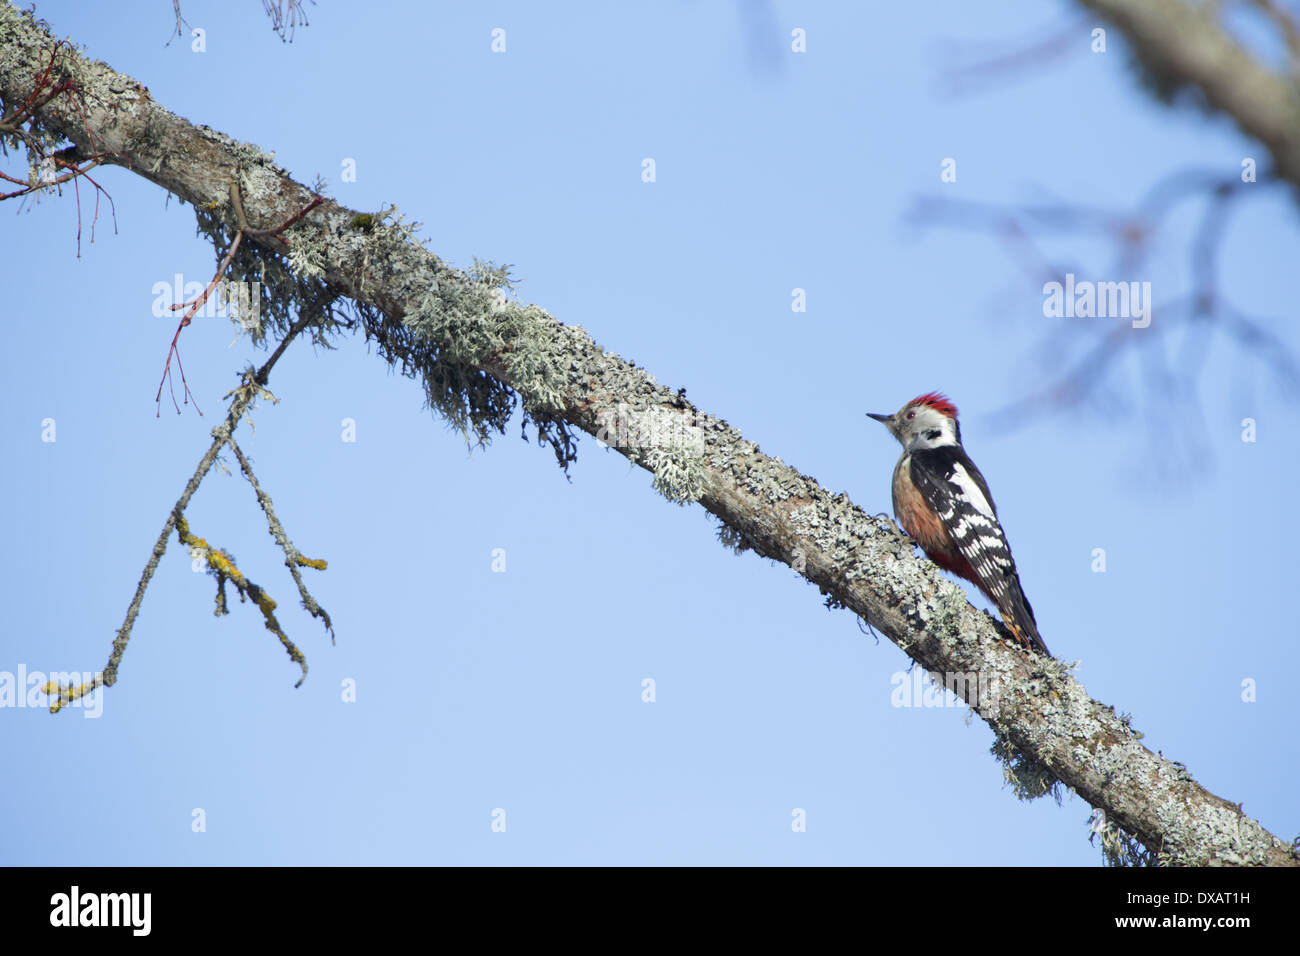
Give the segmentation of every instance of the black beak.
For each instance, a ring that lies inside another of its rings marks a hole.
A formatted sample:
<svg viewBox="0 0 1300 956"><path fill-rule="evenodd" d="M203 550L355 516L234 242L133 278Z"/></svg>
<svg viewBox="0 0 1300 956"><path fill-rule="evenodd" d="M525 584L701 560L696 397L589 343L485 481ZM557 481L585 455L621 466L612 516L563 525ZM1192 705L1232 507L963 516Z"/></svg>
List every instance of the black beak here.
<svg viewBox="0 0 1300 956"><path fill-rule="evenodd" d="M881 423L888 423L893 418L893 414L866 413L868 418L869 417Z"/></svg>

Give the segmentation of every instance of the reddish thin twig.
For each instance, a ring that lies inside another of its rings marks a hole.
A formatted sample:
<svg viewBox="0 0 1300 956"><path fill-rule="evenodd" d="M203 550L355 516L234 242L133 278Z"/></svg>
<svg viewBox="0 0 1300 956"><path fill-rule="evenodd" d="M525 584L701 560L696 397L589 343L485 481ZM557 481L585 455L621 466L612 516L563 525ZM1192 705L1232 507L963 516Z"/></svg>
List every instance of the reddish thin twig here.
<svg viewBox="0 0 1300 956"><path fill-rule="evenodd" d="M277 235L298 222L309 212L324 202L323 197L317 196L306 206L277 227L257 230L250 229L242 230L249 236L254 238Z"/></svg>
<svg viewBox="0 0 1300 956"><path fill-rule="evenodd" d="M237 180L232 180L230 184L230 197L239 226L230 247L210 282L200 295L191 302L171 305L172 311L187 309L173 336L155 400L157 407L156 416L160 415L161 393L164 385L170 383L170 365L174 354L180 372L183 388L182 402L187 403L193 400L196 409L202 414L187 383L181 363L178 347L179 334L188 325L216 289L231 263L245 236L256 238L276 236L300 221L312 210L323 203L323 197L317 196L308 204L278 226L266 229L251 229L248 225ZM171 393L174 407L179 415L181 406L176 401L173 388Z"/></svg>
<svg viewBox="0 0 1300 956"><path fill-rule="evenodd" d="M92 243L99 210L99 192L107 196L113 209L114 227L116 232L115 204L105 189L89 174L89 170L118 154L99 150L99 144L88 117L83 96L73 79L66 78L54 83L52 76L62 44L55 44L48 62L36 79L32 89L22 104L0 118L0 134L13 136L25 142L32 167L40 166L42 170L36 183L0 173L2 180L20 185L24 188L0 195L0 201L34 193L73 181L78 219L77 255L80 259L82 224L78 178L83 176L90 180L96 189L95 213L92 222ZM34 134L37 113L54 99L66 93L74 108L81 116L83 126L87 132L92 153L76 162L65 160L57 156L47 156L43 145ZM45 178L44 167L47 161L69 171L61 176ZM23 123L33 123L32 130L23 130Z"/></svg>
<svg viewBox="0 0 1300 956"><path fill-rule="evenodd" d="M174 354L181 373L183 388L183 400L187 402L194 398L185 378L177 346L180 333L188 325L216 288L242 242L243 232L241 229L236 235L228 252L208 285L192 303L172 304L173 311L190 306L178 326L171 342L163 374L156 397L156 404L160 406L161 393L163 386L169 381L171 359ZM181 407L176 402L173 390L172 395L174 405L179 415ZM156 410L156 417L160 416L160 407ZM195 399L195 408L202 414Z"/></svg>

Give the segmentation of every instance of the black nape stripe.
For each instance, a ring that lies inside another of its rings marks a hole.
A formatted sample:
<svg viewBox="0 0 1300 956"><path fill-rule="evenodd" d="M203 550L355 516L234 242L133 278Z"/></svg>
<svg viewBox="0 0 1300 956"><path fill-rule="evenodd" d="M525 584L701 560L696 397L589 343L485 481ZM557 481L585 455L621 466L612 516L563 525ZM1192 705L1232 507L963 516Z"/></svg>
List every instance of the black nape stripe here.
<svg viewBox="0 0 1300 956"><path fill-rule="evenodd" d="M941 430L937 429L932 429L925 432L925 438L931 441L939 439L941 436Z"/></svg>

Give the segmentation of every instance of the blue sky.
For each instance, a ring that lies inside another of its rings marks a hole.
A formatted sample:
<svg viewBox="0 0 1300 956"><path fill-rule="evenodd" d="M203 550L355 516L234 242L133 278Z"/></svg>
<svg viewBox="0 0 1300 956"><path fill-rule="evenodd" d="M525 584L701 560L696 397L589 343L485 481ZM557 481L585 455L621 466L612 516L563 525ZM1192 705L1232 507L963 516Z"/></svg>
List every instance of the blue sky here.
<svg viewBox="0 0 1300 956"><path fill-rule="evenodd" d="M1151 363L1126 359L1098 389L1111 413L1047 414L1007 431L991 415L1051 379L1045 339L1067 321L1072 342L1092 343L1121 319L1046 319L1040 282L996 235L918 226L908 215L924 197L1007 204L1048 199L1123 210L1166 175L1188 165L1234 174L1244 156L1267 157L1226 122L1162 108L1137 90L1118 34L1096 55L1082 19L1075 51L978 93L952 95L943 81L954 56L1004 52L1064 28L1072 5L936 3L923 17L904 5L772 3L742 18L735 3L587 4L318 4L291 45L276 39L257 5L186 1L186 20L206 32L206 53L168 39L169 5L42 2L38 12L92 55L141 80L168 109L269 150L300 182L324 175L335 198L361 211L399 205L446 260L511 262L521 297L574 324L868 512L887 511L896 443L864 416L938 387L962 408L965 444L990 482L1045 639L1099 699L1131 714L1146 741L1286 839L1300 832L1298 742L1286 676L1300 668L1293 609L1297 408L1260 363L1214 338L1193 395L1152 403ZM305 683L249 604L212 616L213 584L172 541L150 589L115 686L102 695L98 718L34 707L0 708L5 864L1100 864L1083 800L1017 802L988 751L992 733L962 707L893 707L894 679L910 662L784 567L720 547L710 515L657 497L646 474L584 436L570 481L515 428L480 452L428 414L417 383L394 375L356 339L331 352L294 344L270 380L280 404L260 406L240 439L297 547L330 563L307 582L335 622L336 646L301 608L251 490L239 475L209 474L187 513L194 532L235 553L245 573L272 593L312 670ZM241 367L264 358L221 317L198 320L181 335L186 375L205 414L155 412L154 395L175 322L151 314L156 282L208 280L215 262L188 209L124 170L98 172L117 207L77 255L73 196L0 208L9 318L0 363L5 380L1 672L101 669L163 520L208 444ZM1300 252L1295 204L1262 186L1228 220L1219 285L1294 349L1294 294L1285 280ZM1042 248L1084 278L1152 281L1156 330L1173 355L1184 330L1160 309L1189 287L1188 247L1203 207L1189 201L1169 218L1163 245L1138 275L1114 275L1110 245L1058 234ZM1198 444L1181 458L1167 437L1188 432ZM807 53L789 52L791 29L806 30ZM939 182L944 158L957 160L957 182ZM806 289L807 312L791 312L792 289ZM656 160L656 182L641 182L643 158ZM1256 442L1242 442L1242 419L1256 420Z"/></svg>

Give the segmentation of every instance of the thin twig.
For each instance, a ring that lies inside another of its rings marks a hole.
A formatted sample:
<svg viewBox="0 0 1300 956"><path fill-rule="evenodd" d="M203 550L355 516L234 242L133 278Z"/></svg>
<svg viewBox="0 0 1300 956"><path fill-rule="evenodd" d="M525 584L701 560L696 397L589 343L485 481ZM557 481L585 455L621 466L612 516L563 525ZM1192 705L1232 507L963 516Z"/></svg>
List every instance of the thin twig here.
<svg viewBox="0 0 1300 956"><path fill-rule="evenodd" d="M116 633L107 666L90 681L77 686L46 684L45 693L55 699L51 706L51 713L56 713L64 706L101 687L111 687L116 681L118 670L149 584L166 549L168 540L198 487L215 462L222 447L230 442L239 422L258 393L258 387L266 381L272 368L284 352L289 342L304 330L311 321L322 313L323 307L296 322L264 365L249 379L246 374L245 385L234 389L234 397L224 421L212 430L213 441L199 462L180 496L170 510L145 566L122 625Z"/></svg>
<svg viewBox="0 0 1300 956"><path fill-rule="evenodd" d="M303 606L312 616L322 621L334 643L334 633L329 615L317 602L307 589L300 574L299 567L305 566L324 571L327 565L324 560L307 558L299 552L288 537L275 513L271 499L261 487L248 461L233 438L226 441L239 463L242 471L252 487L267 518L269 532L285 553L285 562L298 588Z"/></svg>

